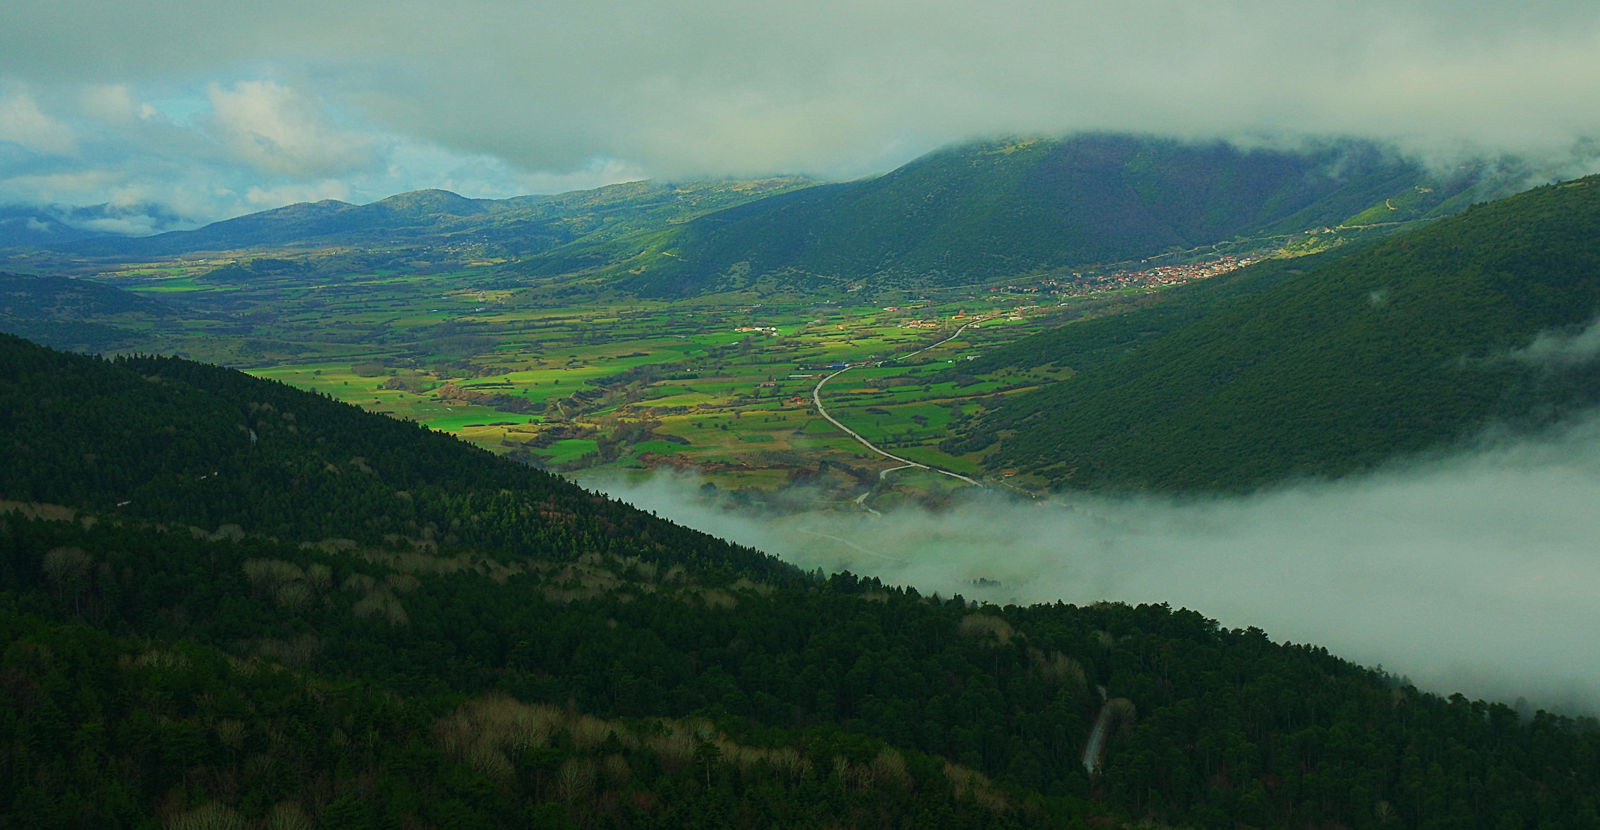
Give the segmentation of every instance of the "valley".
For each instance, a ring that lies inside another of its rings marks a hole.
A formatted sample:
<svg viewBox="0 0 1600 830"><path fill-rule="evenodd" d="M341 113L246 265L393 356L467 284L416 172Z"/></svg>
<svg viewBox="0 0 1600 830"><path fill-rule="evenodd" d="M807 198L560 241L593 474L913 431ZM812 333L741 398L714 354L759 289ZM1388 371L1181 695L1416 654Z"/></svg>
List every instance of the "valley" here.
<svg viewBox="0 0 1600 830"><path fill-rule="evenodd" d="M21 3L7 5L0 82L0 830L1597 830L1600 819L1600 146L1596 4L738 3Z"/></svg>
<svg viewBox="0 0 1600 830"><path fill-rule="evenodd" d="M302 204L186 232L11 251L0 276L0 327L67 352L0 335L0 544L3 703L0 803L48 826L239 821L266 827L315 814L329 826L1352 826L1485 826L1592 827L1598 739L1594 711L1591 576L1599 378L1589 314L1600 305L1600 179L1578 179L1460 210L1472 183L1442 193L1403 165L1369 163L1366 182L1330 184L1301 159L1098 138L941 152L880 181L808 187L798 178L697 187L655 185L495 202L422 191L368 205ZM1066 176L1072 185L1028 201L1036 177ZM1214 174L1219 202L1192 196Z"/></svg>
<svg viewBox="0 0 1600 830"><path fill-rule="evenodd" d="M614 296L563 298L555 291L509 284L487 265L461 262L424 274L389 268L310 279L288 252L252 252L235 256L131 262L94 274L97 282L164 303L171 313L153 316L145 307L97 318L125 333L122 350L176 354L226 365L459 436L486 449L556 471L630 476L663 469L699 474L710 486L774 506L783 488L804 483L826 504L848 507L865 491L887 506L909 499L936 504L963 480L982 473L975 457L939 449L952 424L1001 399L1062 375L1058 369L972 374L961 370L985 350L1087 316L1112 313L1150 303L1161 289L1230 272L1252 261L1235 257L1034 282L910 292L848 288L831 296L746 293L674 300ZM880 478L886 465L912 468ZM832 423L835 418L862 439L858 442ZM849 368L824 390L822 383Z"/></svg>
<svg viewBox="0 0 1600 830"><path fill-rule="evenodd" d="M84 240L11 252L4 268L54 275L54 282L5 277L0 326L56 347L93 352L174 354L228 366L453 434L492 451L555 472L625 482L663 470L700 478L708 494L763 508L879 510L909 503L937 507L977 480L1038 496L1069 480L1093 488L1135 486L1153 461L1103 476L1079 461L1122 446L1115 430L1132 429L1158 455L1172 429L1152 412L1125 426L1117 409L1056 402L1078 388L1096 388L1118 364L1243 297L1275 290L1274 309L1302 294L1290 276L1370 247L1391 234L1444 222L1478 196L1503 194L1519 176L1516 166L1467 166L1442 176L1359 141L1336 141L1292 151L1175 142L1149 137L1087 134L1070 138L978 142L940 150L875 179L820 185L800 177L690 183L640 182L554 196L474 201L440 190L402 194L370 204L305 203L148 238ZM1223 489L1262 485L1268 478L1248 466L1232 477L1232 448L1204 453L1214 470L1192 484ZM1050 413L1087 412L1074 427ZM1121 381L1104 400L1140 387ZM1068 444L1070 430L1101 437ZM1092 356L1069 343L1098 341Z"/></svg>

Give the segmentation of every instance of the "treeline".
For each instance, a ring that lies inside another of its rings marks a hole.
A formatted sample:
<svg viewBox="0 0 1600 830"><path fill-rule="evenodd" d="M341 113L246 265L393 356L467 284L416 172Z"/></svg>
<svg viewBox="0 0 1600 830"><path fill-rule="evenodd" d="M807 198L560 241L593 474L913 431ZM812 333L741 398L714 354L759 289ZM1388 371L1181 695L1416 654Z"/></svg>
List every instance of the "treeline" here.
<svg viewBox="0 0 1600 830"><path fill-rule="evenodd" d="M797 576L777 560L621 505L545 472L505 461L414 423L372 416L355 407L223 368L163 357L120 357L110 361L49 350L0 334L0 451L10 462L0 468L0 493L13 500L65 504L116 514L215 529L223 525L291 541L341 539L398 550L470 550L499 558L574 558L587 552L622 553L731 573L751 573L773 578Z"/></svg>
<svg viewBox="0 0 1600 830"><path fill-rule="evenodd" d="M1026 815L1011 809L1007 794L974 772L870 742L814 737L811 752L753 746L733 741L706 719L606 721L561 706L524 704L505 696L401 698L368 683L305 675L261 661L243 663L216 649L191 644L159 645L0 610L5 690L0 707L0 827L338 828L427 827L813 827L832 823L894 827L1008 827L1045 825L1043 806ZM845 745L860 761L830 752Z"/></svg>

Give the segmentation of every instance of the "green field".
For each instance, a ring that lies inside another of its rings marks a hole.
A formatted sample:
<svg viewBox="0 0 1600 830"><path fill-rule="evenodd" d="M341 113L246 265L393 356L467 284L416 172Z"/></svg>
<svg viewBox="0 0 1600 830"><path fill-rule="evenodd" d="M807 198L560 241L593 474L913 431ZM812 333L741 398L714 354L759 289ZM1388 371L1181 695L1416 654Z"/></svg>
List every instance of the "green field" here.
<svg viewBox="0 0 1600 830"><path fill-rule="evenodd" d="M880 482L877 473L899 464L860 445L819 416L811 396L819 381L848 364L851 368L822 387L829 413L887 452L938 468L979 476L977 460L940 451L954 420L1047 378L1046 374L967 375L961 365L995 347L1077 317L1087 298L1042 302L1038 296L990 290L864 295L842 290L832 297L738 294L666 302L596 292L573 298L537 285L509 283L491 266L460 265L427 271L397 265L361 270L250 274L249 280L218 280L208 272L235 260L218 260L135 263L98 275L102 280L193 309L177 321L123 320L156 350L217 362L456 435L485 448L563 472L644 470L660 464L691 468L723 491L775 490L800 479L833 490L846 503L869 487L874 501L942 495L961 481L912 469Z"/></svg>

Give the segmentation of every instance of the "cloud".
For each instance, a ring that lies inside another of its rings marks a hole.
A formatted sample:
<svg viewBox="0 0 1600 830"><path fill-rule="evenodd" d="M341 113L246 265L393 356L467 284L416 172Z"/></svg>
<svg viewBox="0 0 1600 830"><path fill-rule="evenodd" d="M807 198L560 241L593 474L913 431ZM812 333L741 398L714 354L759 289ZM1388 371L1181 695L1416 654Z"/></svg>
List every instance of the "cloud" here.
<svg viewBox="0 0 1600 830"><path fill-rule="evenodd" d="M0 142L9 142L31 152L46 155L65 156L77 153L77 142L73 131L64 123L43 112L30 92L24 88L0 94Z"/></svg>
<svg viewBox="0 0 1600 830"><path fill-rule="evenodd" d="M251 187L244 195L244 201L258 210L265 210L282 205L303 202L317 202L327 200L347 201L351 198L350 189L346 183L336 179L326 179L316 183L283 185L269 189L257 186Z"/></svg>
<svg viewBox="0 0 1600 830"><path fill-rule="evenodd" d="M1260 626L1276 639L1323 644L1340 656L1407 676L1426 688L1510 701L1524 695L1538 706L1600 711L1600 655L1592 646L1592 632L1600 629L1600 512L1600 414L1533 438L1488 444L1473 453L1337 482L1288 487L1247 497L1185 500L1064 496L1048 503L1023 503L989 491L940 513L907 508L878 517L847 512L758 518L705 504L692 483L661 476L637 486L605 484L609 492L666 516L771 552L804 568L848 569L931 592L999 602L1164 602L1196 610L1231 627Z"/></svg>
<svg viewBox="0 0 1600 830"><path fill-rule="evenodd" d="M1580 330L1571 332L1541 332L1528 346L1511 351L1506 357L1512 361L1555 368L1569 368L1595 362L1600 356L1600 320L1596 320Z"/></svg>
<svg viewBox="0 0 1600 830"><path fill-rule="evenodd" d="M101 196L117 185L124 178L117 171L92 168L76 168L61 171L13 176L0 180L0 203L33 204L78 203Z"/></svg>
<svg viewBox="0 0 1600 830"><path fill-rule="evenodd" d="M348 3L126 2L110 8L84 0L16 0L0 39L9 72L31 84L209 83L249 101L227 120L239 128L240 153L265 169L327 175L362 155L344 142L325 154L308 137L351 138L325 121L329 113L366 124L361 133L390 135L467 156L491 156L526 174L562 174L583 169L595 158L615 159L656 176L787 171L843 176L881 171L935 146L981 134L1120 129L1201 137L1261 134L1359 134L1436 152L1470 149L1566 154L1580 138L1600 136L1600 18L1587 0L1560 0L1515 8L1452 0L1328 3L1030 0L1000 5L959 0L761 4L724 0L670 3L481 0L469 6ZM268 76L327 106L312 118L268 87L231 85Z"/></svg>
<svg viewBox="0 0 1600 830"><path fill-rule="evenodd" d="M187 227L302 200L374 201L404 191L438 187L475 197L502 198L527 194L591 188L646 177L638 167L623 160L593 157L571 171L529 173L496 156L465 153L341 115L305 86L273 77L253 77L192 86L163 84L101 83L40 89L0 85L19 136L27 132L30 150L15 143L0 143L0 204L23 204L42 209L103 204L144 204L152 210L141 219L125 212L115 221L91 226L69 218L79 228L109 232L140 232ZM73 149L72 156L39 154L53 134L39 125L56 128L55 147Z"/></svg>
<svg viewBox="0 0 1600 830"><path fill-rule="evenodd" d="M213 83L207 90L215 126L238 158L265 171L301 177L314 177L348 173L373 164L376 159L374 143L370 137L338 129L320 106L298 91L271 81L242 81L226 87Z"/></svg>
<svg viewBox="0 0 1600 830"><path fill-rule="evenodd" d="M124 216L99 217L78 223L78 227L99 232L124 235L147 235L160 232L168 228L160 217L147 214L136 214Z"/></svg>
<svg viewBox="0 0 1600 830"><path fill-rule="evenodd" d="M125 84L95 84L87 87L80 93L80 99L84 112L92 118L111 124L129 124L140 118L129 86Z"/></svg>

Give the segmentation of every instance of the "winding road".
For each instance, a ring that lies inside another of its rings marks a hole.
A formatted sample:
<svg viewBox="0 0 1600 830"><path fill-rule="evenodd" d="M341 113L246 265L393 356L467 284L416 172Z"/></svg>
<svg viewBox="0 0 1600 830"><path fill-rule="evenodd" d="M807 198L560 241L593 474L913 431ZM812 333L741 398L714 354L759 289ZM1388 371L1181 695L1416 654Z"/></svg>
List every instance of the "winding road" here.
<svg viewBox="0 0 1600 830"><path fill-rule="evenodd" d="M880 479L889 472L900 469L915 468L927 470L959 479L975 486L982 486L980 482L958 473L918 462L892 454L875 445L827 412L820 396L823 386L830 380L857 366L847 366L822 378L814 388L812 393L813 403L821 417L869 450L888 459L899 462L901 466L880 472ZM858 504L864 500L864 496L857 499Z"/></svg>
<svg viewBox="0 0 1600 830"><path fill-rule="evenodd" d="M811 392L813 404L822 418L870 451L893 461L899 462L899 466L886 469L879 473L880 484L891 472L912 468L921 469L958 479L974 486L983 487L983 483L962 474L895 455L877 446L827 412L821 398L821 391L828 381L862 364L848 365L821 378ZM914 357L958 338L967 328L995 318L998 314L969 321L960 327L949 337L901 357L902 360ZM877 488L873 487L856 498L856 504L864 509L876 514L865 502Z"/></svg>

